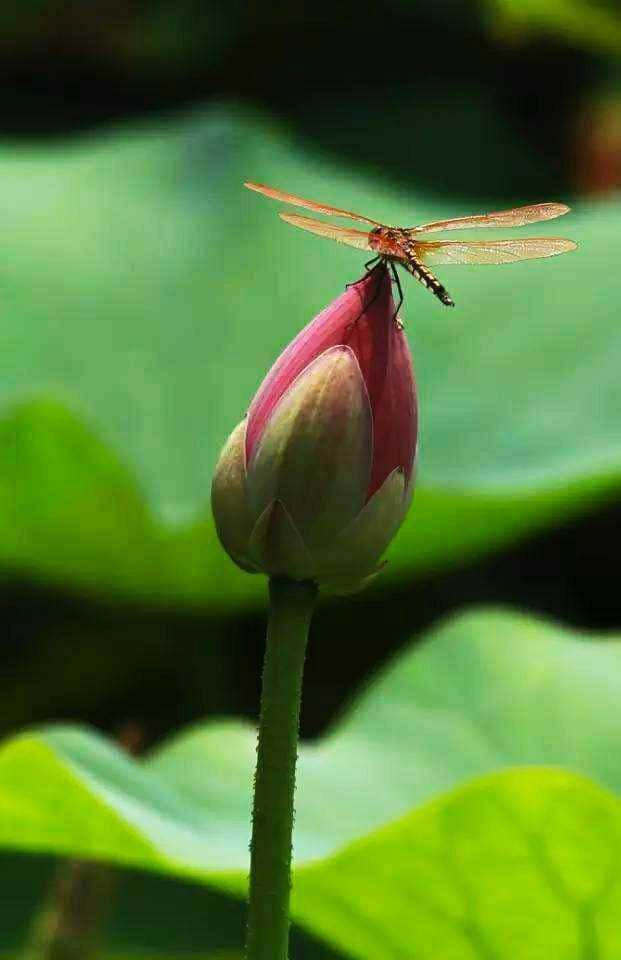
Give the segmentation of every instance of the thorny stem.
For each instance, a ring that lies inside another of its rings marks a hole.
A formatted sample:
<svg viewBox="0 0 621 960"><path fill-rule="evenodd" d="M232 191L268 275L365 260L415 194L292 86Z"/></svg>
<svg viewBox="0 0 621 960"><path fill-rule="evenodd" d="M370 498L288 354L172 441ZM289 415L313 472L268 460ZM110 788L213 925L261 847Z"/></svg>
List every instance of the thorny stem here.
<svg viewBox="0 0 621 960"><path fill-rule="evenodd" d="M270 608L263 676L255 780L251 850L249 906L246 951L246 960L288 960L290 879L295 775L303 669L310 623L317 596L315 583L273 578L270 582Z"/></svg>

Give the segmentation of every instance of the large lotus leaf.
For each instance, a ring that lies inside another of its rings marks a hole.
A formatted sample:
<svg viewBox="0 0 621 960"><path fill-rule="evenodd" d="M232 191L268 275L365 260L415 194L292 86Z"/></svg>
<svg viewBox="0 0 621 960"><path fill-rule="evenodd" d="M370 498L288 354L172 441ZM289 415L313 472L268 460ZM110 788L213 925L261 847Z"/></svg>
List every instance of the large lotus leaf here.
<svg viewBox="0 0 621 960"><path fill-rule="evenodd" d="M334 730L319 742L302 746L298 774L295 853L302 860L328 855L344 843L473 776L507 766L528 763L555 764L590 776L621 795L621 756L617 748L621 727L621 644L610 640L596 641L513 613L483 611L452 619L429 635L423 644L400 656L366 691ZM150 772L175 785L185 800L201 808L206 804L214 818L208 843L213 855L225 842L229 857L235 848L238 864L246 863L247 816L250 803L250 775L255 759L255 733L244 724L232 721L194 727L158 750L147 763ZM75 764L86 744L82 735L62 734L62 750L69 748ZM329 817L325 809L325 796L330 796Z"/></svg>
<svg viewBox="0 0 621 960"><path fill-rule="evenodd" d="M300 751L295 848L297 868L292 912L302 927L352 958L396 958L404 955L453 958L498 957L589 956L584 943L597 943L601 956L613 958L621 946L619 856L621 836L621 751L621 644L618 640L590 638L511 613L479 611L448 622L379 677L337 729L319 745L304 745ZM0 845L6 849L76 855L203 881L220 890L240 897L246 882L250 787L254 757L254 733L244 724L214 722L184 734L139 764L98 735L74 728L50 728L14 737L0 750Z"/></svg>
<svg viewBox="0 0 621 960"><path fill-rule="evenodd" d="M565 771L533 767L488 775L454 790L401 819L346 847L334 856L298 869L294 874L292 914L297 924L343 956L363 960L434 960L438 955L453 960L534 960L549 956L617 960L621 946L621 875L618 867L621 848L621 804L617 797L587 779ZM158 960L182 956L199 960L223 960L222 955L200 952L201 928L217 921L222 905L205 900L195 907L190 923L196 930L194 950L160 954ZM202 877L209 885L239 895L245 890L246 872L209 875ZM155 955L134 949L141 934L134 932L134 948L122 954L108 950L102 955L119 960ZM291 949L292 960L314 954ZM233 951L222 951L227 960L233 960ZM163 904L164 917L172 906Z"/></svg>
<svg viewBox="0 0 621 960"><path fill-rule="evenodd" d="M297 923L322 941L310 948L295 935L290 954L293 960L341 956L368 960L434 960L439 956L454 960L538 960L545 957L617 959L621 945L621 882L620 875L621 807L618 799L588 780L560 770L533 768L486 776L454 791L351 845L334 856L295 871L292 907ZM183 888L168 888L166 900L147 877L141 882L143 901L124 936L116 922L108 948L100 953L107 960L174 960L238 960L232 948L212 953L203 945L212 941L212 931L231 910L223 901ZM127 921L137 903L131 899L122 909ZM224 877L210 876L208 884L229 886ZM169 949L154 950L158 935ZM239 943L244 935L238 919ZM115 946L125 938L125 950ZM160 932L169 924L168 937Z"/></svg>
<svg viewBox="0 0 621 960"><path fill-rule="evenodd" d="M621 643L609 639L597 641L515 614L484 611L452 619L432 633L422 645L403 655L374 682L335 729L320 742L301 746L298 776L295 853L299 861L330 855L344 844L477 775L524 763L555 764L589 776L621 796ZM109 857L120 862L169 866L195 874L246 866L250 790L255 757L255 732L246 722L218 720L182 733L138 764L101 735L74 727L56 726L22 734L6 742L0 753L0 846ZM327 816L325 797L331 797Z"/></svg>
<svg viewBox="0 0 621 960"><path fill-rule="evenodd" d="M621 949L621 880L619 874L621 807L619 800L587 780L559 771L531 769L489 776L461 788L350 847L328 861L300 871L294 884L293 913L299 920L353 958L383 960L411 957L417 960L489 960L538 960L545 957L614 959Z"/></svg>
<svg viewBox="0 0 621 960"><path fill-rule="evenodd" d="M261 595L262 581L237 571L218 546L208 508L210 477L218 452L280 348L315 314L363 271L361 253L296 231L277 219L278 206L241 188L243 178L253 177L402 224L471 210L467 200L438 201L329 160L316 147L291 141L276 124L239 109L220 107L179 119L122 128L45 147L4 144L0 150L0 182L4 365L0 398L6 405L0 491L6 501L0 541L0 564L8 569L105 591L232 609ZM566 233L581 242L581 251L558 259L499 267L449 267L440 272L458 305L450 311L407 277L404 317L411 338L420 386L422 432L418 495L380 584L485 551L584 508L619 486L621 393L617 385L621 348L618 326L621 285L612 265L621 253L620 202L578 206L570 218L529 232Z"/></svg>

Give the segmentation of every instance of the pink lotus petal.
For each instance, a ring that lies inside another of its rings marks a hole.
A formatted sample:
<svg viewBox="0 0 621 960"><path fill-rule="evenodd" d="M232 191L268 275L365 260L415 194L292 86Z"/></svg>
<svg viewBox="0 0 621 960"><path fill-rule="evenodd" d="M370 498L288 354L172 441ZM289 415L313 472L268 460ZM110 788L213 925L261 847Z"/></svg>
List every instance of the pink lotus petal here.
<svg viewBox="0 0 621 960"><path fill-rule="evenodd" d="M395 311L389 274L386 266L380 266L351 286L299 333L278 358L261 385L249 409L246 434L246 463L250 462L258 440L278 400L304 368L328 348L338 345L348 345L357 357L368 392L372 411L374 443L372 469L367 499L376 491L395 468L401 468L409 482L415 454L417 430L417 405L410 353L406 337L393 321Z"/></svg>

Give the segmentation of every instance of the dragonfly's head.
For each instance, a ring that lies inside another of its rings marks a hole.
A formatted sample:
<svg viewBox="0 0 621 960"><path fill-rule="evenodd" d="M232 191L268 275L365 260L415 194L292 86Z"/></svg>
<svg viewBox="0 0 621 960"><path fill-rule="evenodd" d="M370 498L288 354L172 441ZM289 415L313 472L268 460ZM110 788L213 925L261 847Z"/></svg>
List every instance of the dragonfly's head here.
<svg viewBox="0 0 621 960"><path fill-rule="evenodd" d="M369 245L370 249L381 252L385 244L385 237L387 228L379 226L372 229L369 234Z"/></svg>

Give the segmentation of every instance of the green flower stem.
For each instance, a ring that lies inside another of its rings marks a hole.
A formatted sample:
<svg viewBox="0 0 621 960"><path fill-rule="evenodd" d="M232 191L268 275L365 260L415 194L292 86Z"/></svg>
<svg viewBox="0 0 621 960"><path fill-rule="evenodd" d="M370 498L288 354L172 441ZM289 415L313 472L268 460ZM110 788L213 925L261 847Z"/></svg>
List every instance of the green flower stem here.
<svg viewBox="0 0 621 960"><path fill-rule="evenodd" d="M311 582L300 582L273 578L270 582L270 608L263 676L254 796L251 854L249 909L246 951L246 960L287 960L288 954L291 857L295 776L303 669L310 622L317 597L317 586Z"/></svg>

